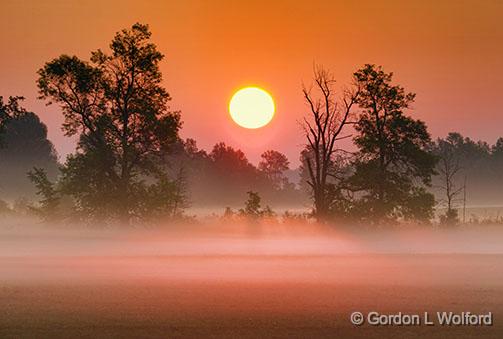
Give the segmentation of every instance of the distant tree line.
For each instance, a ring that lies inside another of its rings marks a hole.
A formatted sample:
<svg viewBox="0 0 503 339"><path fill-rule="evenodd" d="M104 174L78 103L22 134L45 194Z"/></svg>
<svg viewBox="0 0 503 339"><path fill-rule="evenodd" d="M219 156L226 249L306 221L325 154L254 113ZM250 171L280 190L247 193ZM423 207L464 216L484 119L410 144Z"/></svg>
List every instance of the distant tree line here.
<svg viewBox="0 0 503 339"><path fill-rule="evenodd" d="M210 153L198 148L194 139L188 139L179 143L177 150L172 153L169 160L173 177L182 172L189 202L193 206L220 207L238 207L246 197L246 191L257 191L263 199L275 206L301 206L308 202L306 193L297 185L290 180L287 175L290 170L288 158L283 154L274 150L265 151L261 156L258 166L251 164L243 152L222 142L215 144Z"/></svg>
<svg viewBox="0 0 503 339"><path fill-rule="evenodd" d="M437 174L433 180L433 191L436 195L439 207L445 209L445 213L442 217L444 222L448 224L454 224L460 221L459 210L468 202L472 206L490 206L500 203L503 199L503 138L499 138L493 146L483 141L475 141L456 132L451 132L444 138L436 139L433 152L439 159Z"/></svg>
<svg viewBox="0 0 503 339"><path fill-rule="evenodd" d="M503 173L503 137L492 145L453 133L442 139L432 140L424 122L410 116L415 95L394 82L393 74L376 65L366 65L354 72L350 85L339 91L332 74L322 67L315 67L312 85L301 88L307 109L302 125L306 144L300 155L301 167L292 169L286 156L277 150L265 150L257 166L251 164L242 151L220 141L209 151L199 149L194 139L181 140L179 133L182 123L180 112L169 110L170 95L163 86L159 64L164 57L150 40L151 34L147 25L136 24L117 33L110 44L108 52L100 50L92 52L89 62L74 56L63 55L48 62L39 70L37 83L41 99L59 106L64 116L63 132L78 139L76 151L59 164L53 145L47 138L47 129L35 113L28 112L21 106L22 97L0 98L0 197L14 203L0 202L0 211L23 209L37 214L44 220L120 221L125 224L157 218L179 218L188 206L226 209L226 215L247 215L256 218L275 215L271 207L311 206L311 216L321 222L340 224L350 222L376 226L401 222L428 223L439 214L442 225L454 225L460 222L459 208L467 195L471 204L485 204L502 201ZM341 140L351 138L356 149L341 149ZM244 200L245 207L237 210ZM36 194L37 203L31 202Z"/></svg>

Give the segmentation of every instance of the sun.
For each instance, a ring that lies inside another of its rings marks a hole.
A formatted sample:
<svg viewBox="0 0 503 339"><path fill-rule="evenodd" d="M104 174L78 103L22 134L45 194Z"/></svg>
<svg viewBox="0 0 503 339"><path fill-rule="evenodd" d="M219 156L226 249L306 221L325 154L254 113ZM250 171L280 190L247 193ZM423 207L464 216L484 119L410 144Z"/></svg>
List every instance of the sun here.
<svg viewBox="0 0 503 339"><path fill-rule="evenodd" d="M275 110L275 105L272 96L266 91L257 87L246 87L237 91L230 100L229 107L229 111L232 118L239 126L250 129L255 129L260 128L268 124L274 116Z"/></svg>

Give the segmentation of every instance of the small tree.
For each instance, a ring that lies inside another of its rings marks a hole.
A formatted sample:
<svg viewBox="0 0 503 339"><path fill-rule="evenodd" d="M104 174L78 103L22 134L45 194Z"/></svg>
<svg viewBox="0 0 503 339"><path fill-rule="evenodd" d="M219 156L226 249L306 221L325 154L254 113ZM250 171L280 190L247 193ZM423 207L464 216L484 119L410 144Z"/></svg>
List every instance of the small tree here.
<svg viewBox="0 0 503 339"><path fill-rule="evenodd" d="M244 215L254 218L257 218L261 216L261 199L258 193L252 191L248 191L247 194L248 194L248 198L246 202L245 201L245 206L244 210L241 210Z"/></svg>
<svg viewBox="0 0 503 339"><path fill-rule="evenodd" d="M446 139L438 139L435 148L435 152L439 159L438 170L442 182L443 183L437 186L443 191L445 197L444 202L447 209L445 214L441 218L441 223L448 226L454 225L458 223L458 211L455 207L457 196L463 191L463 186L458 186L456 183L456 178L462 169L456 147L453 143L451 138L447 137Z"/></svg>
<svg viewBox="0 0 503 339"><path fill-rule="evenodd" d="M183 167L183 163L179 168L174 183L175 187L175 191L173 195L173 201L172 216L176 217L181 215L184 208L188 207L189 201L187 195L187 191L188 187L186 171L184 165Z"/></svg>
<svg viewBox="0 0 503 339"><path fill-rule="evenodd" d="M245 204L245 208L239 211L241 215L251 219L256 220L262 217L273 217L274 213L268 205L264 208L261 207L261 198L257 192L251 191L247 191L248 198Z"/></svg>
<svg viewBox="0 0 503 339"><path fill-rule="evenodd" d="M27 174L29 178L37 188L37 194L40 198L38 207L33 207L34 211L45 221L54 221L60 218L59 209L61 198L60 194L52 182L48 179L45 171L40 168L35 168Z"/></svg>

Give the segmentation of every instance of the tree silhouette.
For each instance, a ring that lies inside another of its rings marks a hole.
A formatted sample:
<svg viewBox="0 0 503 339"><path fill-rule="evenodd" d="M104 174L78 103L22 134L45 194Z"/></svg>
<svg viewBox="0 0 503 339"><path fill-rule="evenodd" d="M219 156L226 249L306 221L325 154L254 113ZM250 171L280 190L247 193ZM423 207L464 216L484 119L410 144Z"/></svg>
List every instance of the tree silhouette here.
<svg viewBox="0 0 503 339"><path fill-rule="evenodd" d="M61 189L76 200L76 208L84 215L103 218L119 218L126 221L147 216L151 206L145 205L145 201L171 200L173 189L160 157L178 140L178 132L181 125L179 112L169 112L167 103L171 98L161 84L162 76L158 66L163 56L149 40L151 35L147 25L135 24L128 30L124 29L116 34L110 45L111 54L98 50L92 53L90 64L74 56L63 55L47 63L39 72L38 85L42 99L59 104L65 117L63 129L67 136L79 135L77 152L68 158L62 171ZM160 208L157 203L152 209ZM169 208L168 202L164 207Z"/></svg>
<svg viewBox="0 0 503 339"><path fill-rule="evenodd" d="M2 175L0 178L0 188L2 195L12 200L33 196L35 192L30 182L27 177L27 173L34 167L43 168L51 179L56 177L58 170L57 155L53 145L47 138L47 127L43 124L35 113L29 112L22 108L19 103L20 97L11 97L7 110L3 104L1 104L4 117L7 116L3 123L2 144L0 151L0 172Z"/></svg>
<svg viewBox="0 0 503 339"><path fill-rule="evenodd" d="M288 174L294 176L296 171L288 169L288 159L278 151L264 151L264 157L257 167L250 163L243 151L221 142L215 144L210 153L198 148L194 139L181 140L175 148L177 150L169 155L170 168L175 178L181 169L184 174L187 191L190 196L191 205L197 207L216 207L227 206L236 208L246 192L252 190L256 191L268 201L277 205L295 204L298 206L304 203L306 196L288 179Z"/></svg>
<svg viewBox="0 0 503 339"><path fill-rule="evenodd" d="M274 213L268 205L264 208L261 207L261 203L262 199L258 193L253 191L247 191L248 198L245 202L245 208L239 210L240 215L255 221L262 217L273 217ZM228 216L230 212L226 210Z"/></svg>
<svg viewBox="0 0 503 339"><path fill-rule="evenodd" d="M39 168L35 168L27 174L28 176L37 188L37 193L40 197L39 206L31 208L45 221L56 221L61 217L59 209L61 200L61 196L54 184L47 177L45 170Z"/></svg>
<svg viewBox="0 0 503 339"><path fill-rule="evenodd" d="M447 209L445 215L441 216L441 222L446 225L455 225L458 221L458 212L455 206L457 196L463 191L463 186L457 185L456 180L459 173L462 169L459 155L456 151L452 138L448 136L445 140L441 139L438 139L435 146L435 153L438 157L438 173L441 178L441 182L438 186L443 192L445 198L443 200Z"/></svg>
<svg viewBox="0 0 503 339"><path fill-rule="evenodd" d="M320 220L325 219L329 212L329 206L331 202L329 178L333 177L334 159L336 152L336 141L349 136L342 136L343 129L349 122L350 113L358 94L358 90L351 92L346 90L342 99L338 102L334 86L336 81L329 72L322 68L314 68L314 89L303 88L304 98L309 108L309 117L304 119L303 126L307 143L307 150L304 154L304 161L309 178L307 183L311 189L314 202L314 215Z"/></svg>
<svg viewBox="0 0 503 339"><path fill-rule="evenodd" d="M355 162L355 173L351 179L353 187L361 193L358 210L365 211L370 221L380 222L384 219L394 219L400 217L427 220L433 216L434 197L425 189L431 185L431 178L435 171L436 158L430 151L431 139L425 124L419 120L414 120L403 113L414 100L415 94L405 92L404 88L392 84L392 73L385 73L382 68L374 65L366 65L353 75L360 92L357 98L357 104L362 111L355 129L357 133L354 141L359 149L358 156Z"/></svg>
<svg viewBox="0 0 503 339"><path fill-rule="evenodd" d="M272 184L274 189L280 189L287 178L284 177L284 172L289 169L289 161L285 155L277 151L269 150L261 154L261 160L258 165L258 169L263 173Z"/></svg>
<svg viewBox="0 0 503 339"><path fill-rule="evenodd" d="M215 145L209 155L211 163L210 175L217 191L220 199L228 198L228 202L234 202L246 191L257 185L258 173L257 169L249 162L244 153L240 150L227 145L222 142Z"/></svg>
<svg viewBox="0 0 503 339"><path fill-rule="evenodd" d="M4 102L3 96L0 96L0 147L4 146L3 145L3 134L5 133L5 129L8 121L19 114L24 113L25 109L20 106L19 102L25 99L20 96L9 96L7 102Z"/></svg>

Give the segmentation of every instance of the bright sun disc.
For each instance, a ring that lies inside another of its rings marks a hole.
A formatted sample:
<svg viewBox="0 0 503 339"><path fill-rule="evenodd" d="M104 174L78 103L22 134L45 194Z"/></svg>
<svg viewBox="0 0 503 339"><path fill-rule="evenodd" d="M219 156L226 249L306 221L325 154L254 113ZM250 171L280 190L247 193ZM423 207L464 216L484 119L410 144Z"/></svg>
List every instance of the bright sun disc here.
<svg viewBox="0 0 503 339"><path fill-rule="evenodd" d="M269 93L262 89L257 87L247 87L241 89L234 94L229 104L229 109L231 117L237 124L245 128L254 129L262 127L268 124L272 119L274 115L275 109L274 101Z"/></svg>

